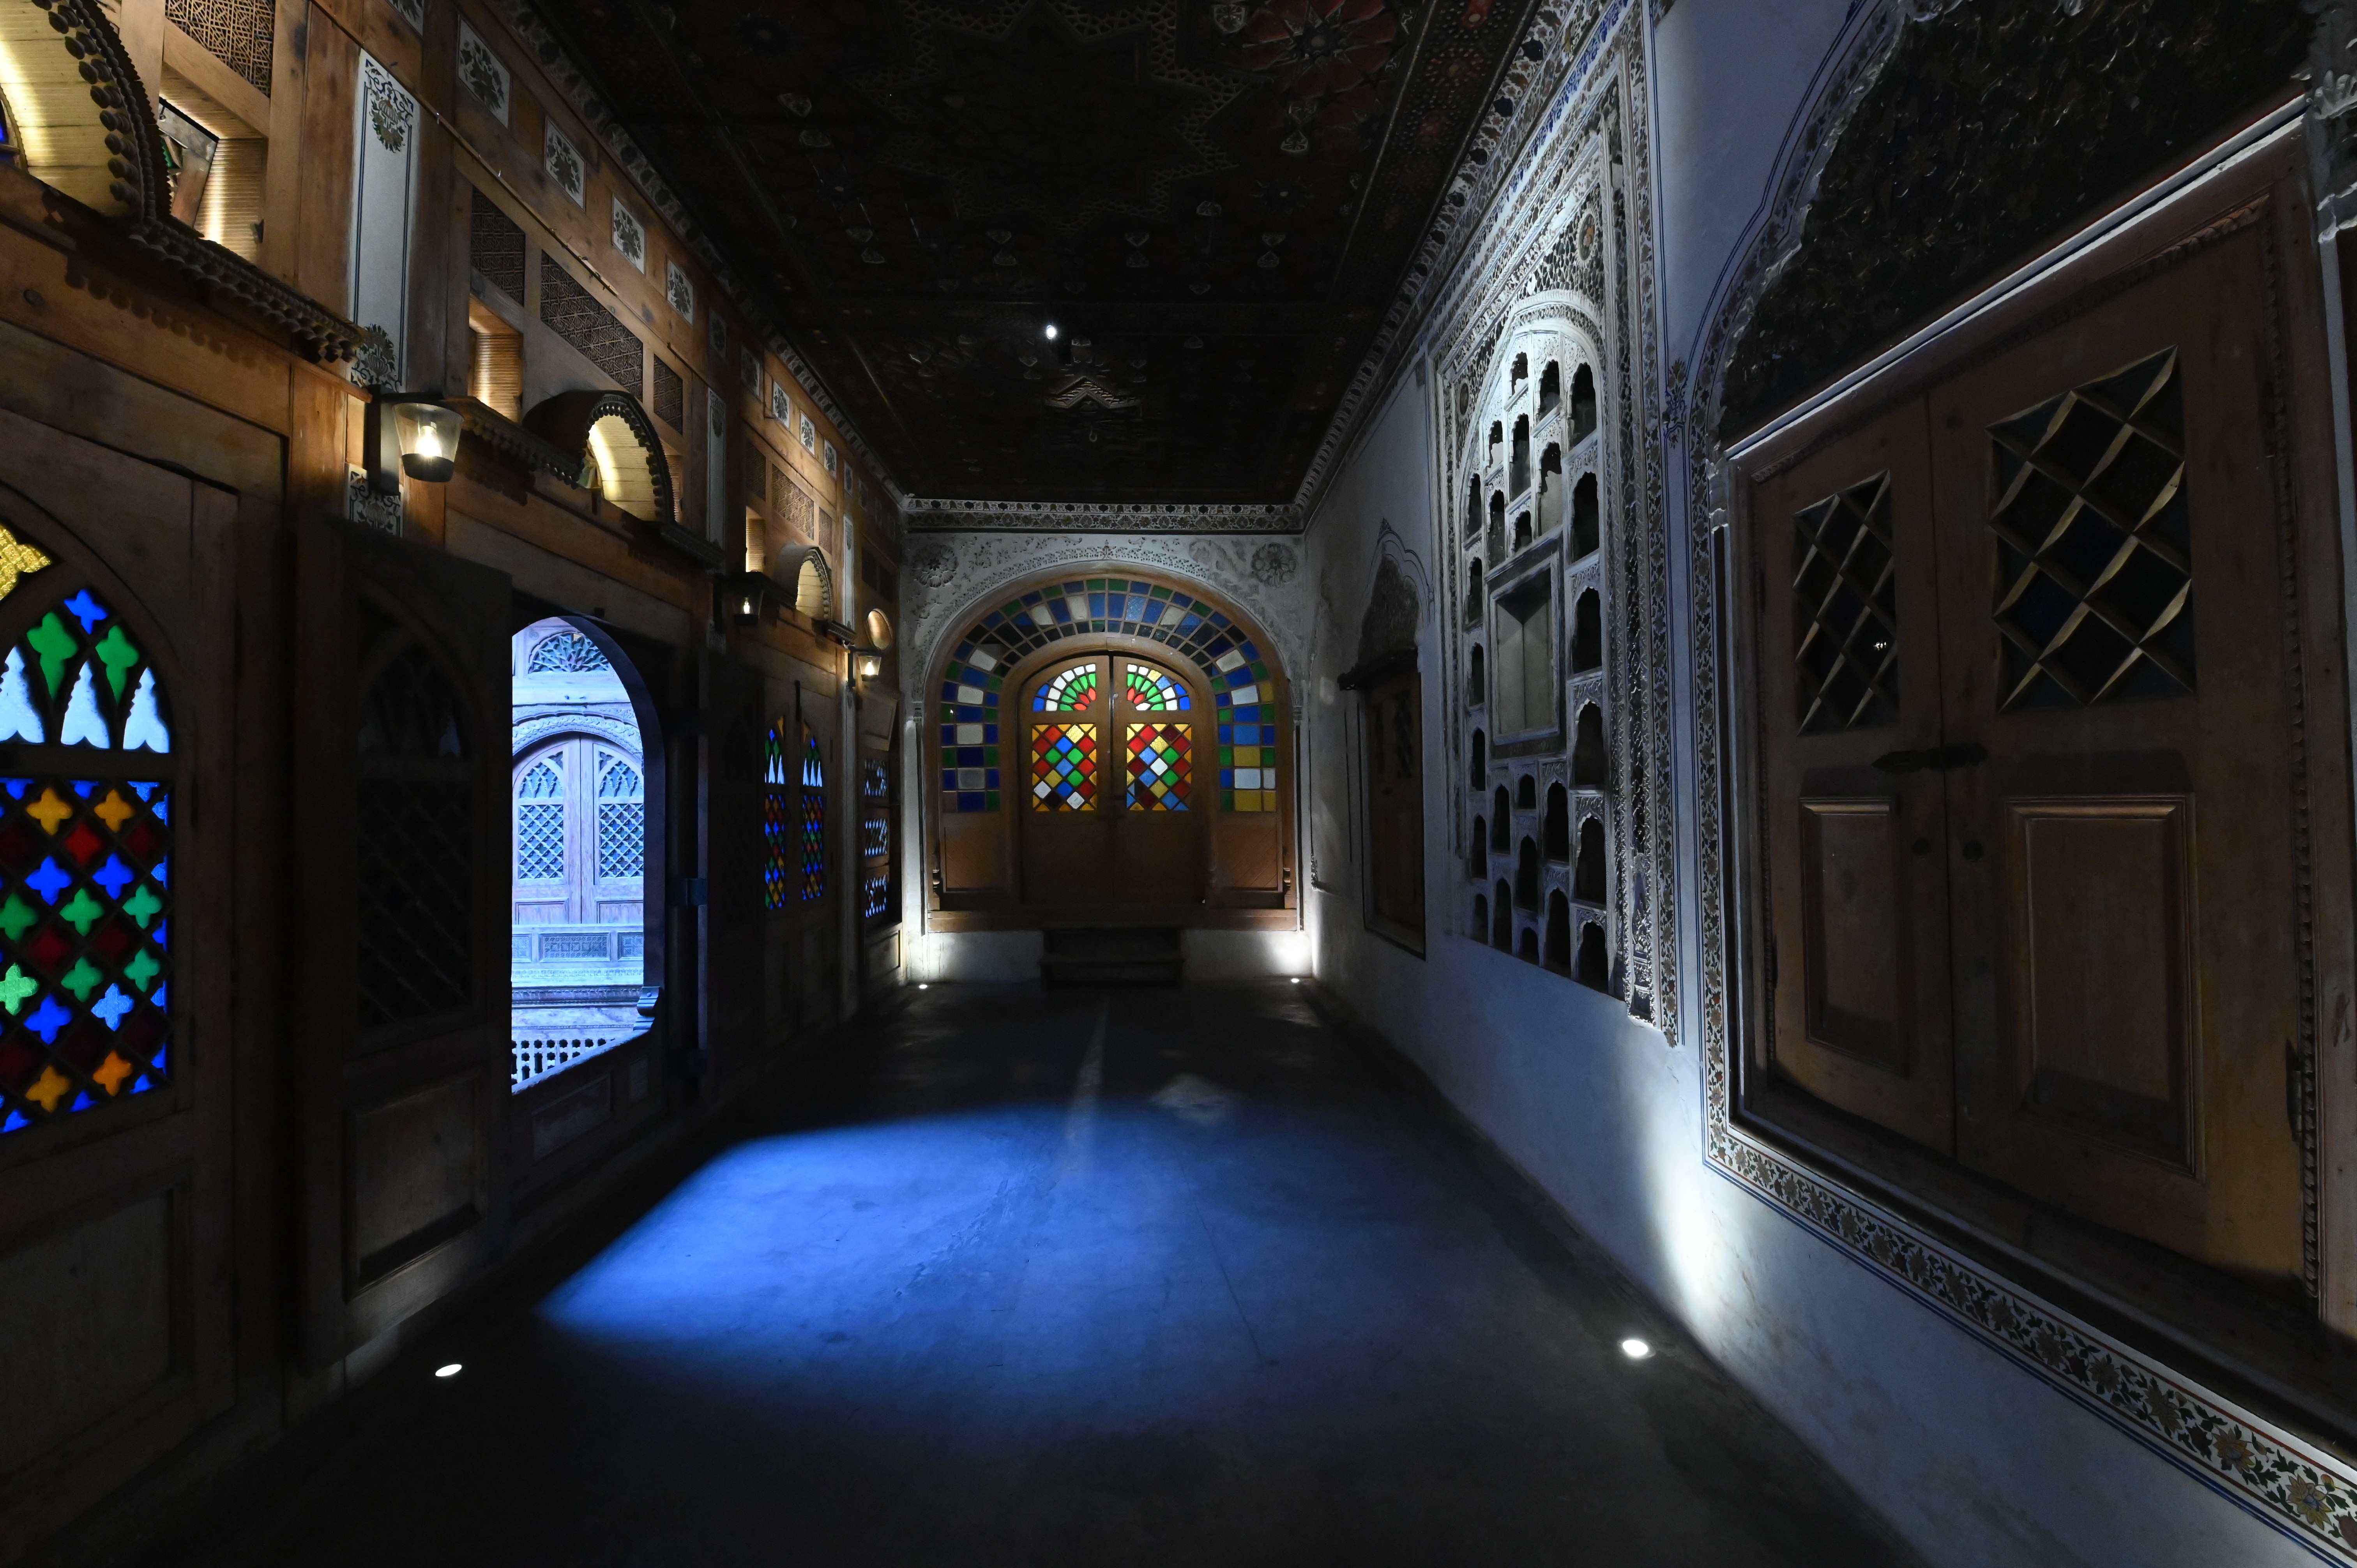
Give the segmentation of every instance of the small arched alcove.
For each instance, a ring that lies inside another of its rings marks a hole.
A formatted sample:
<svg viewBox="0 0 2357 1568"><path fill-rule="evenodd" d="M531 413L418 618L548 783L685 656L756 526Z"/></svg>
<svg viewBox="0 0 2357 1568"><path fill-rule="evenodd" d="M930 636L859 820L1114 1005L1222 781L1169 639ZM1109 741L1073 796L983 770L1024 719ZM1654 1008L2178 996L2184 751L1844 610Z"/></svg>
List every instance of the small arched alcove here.
<svg viewBox="0 0 2357 1568"><path fill-rule="evenodd" d="M1515 804L1519 810L1535 810L1538 805L1535 779L1533 774L1525 773L1521 775L1516 785Z"/></svg>
<svg viewBox="0 0 2357 1568"><path fill-rule="evenodd" d="M1553 532L1562 522L1566 486L1563 472L1561 445L1550 442L1541 455L1538 478L1539 490L1535 505L1538 531L1542 535Z"/></svg>
<svg viewBox="0 0 2357 1568"><path fill-rule="evenodd" d="M1517 353L1512 362L1510 381L1510 393L1518 393L1529 375L1529 364L1527 353Z"/></svg>
<svg viewBox="0 0 2357 1568"><path fill-rule="evenodd" d="M1504 879L1494 882L1491 893L1491 944L1501 951L1511 951L1512 947L1513 926L1511 886Z"/></svg>
<svg viewBox="0 0 2357 1568"><path fill-rule="evenodd" d="M1602 821L1591 815L1581 822L1578 837L1578 851L1573 879L1573 896L1585 903L1600 904L1604 902L1606 889L1605 837Z"/></svg>
<svg viewBox="0 0 2357 1568"><path fill-rule="evenodd" d="M1485 581L1483 562L1476 556L1469 564L1468 575L1468 592L1464 606L1463 623L1469 628L1480 625L1485 604Z"/></svg>
<svg viewBox="0 0 2357 1568"><path fill-rule="evenodd" d="M1469 707L1482 707L1486 700L1486 677L1484 651L1480 644L1473 644L1468 654L1467 701Z"/></svg>
<svg viewBox="0 0 2357 1568"><path fill-rule="evenodd" d="M1520 933L1516 952L1521 961L1535 965L1540 962L1539 933L1534 929L1525 928Z"/></svg>
<svg viewBox="0 0 2357 1568"><path fill-rule="evenodd" d="M1594 377L1590 368L1583 364L1578 367L1574 377L1571 397L1571 438L1575 445L1593 433L1598 425L1598 413Z"/></svg>
<svg viewBox="0 0 2357 1568"><path fill-rule="evenodd" d="M1564 895L1559 891L1549 894L1545 927L1543 966L1551 972L1568 976L1571 966L1569 905Z"/></svg>
<svg viewBox="0 0 2357 1568"><path fill-rule="evenodd" d="M1593 472L1582 475L1573 489L1570 552L1576 560L1597 553L1600 543L1600 513L1597 479Z"/></svg>
<svg viewBox="0 0 2357 1568"><path fill-rule="evenodd" d="M643 522L675 522L673 481L662 443L651 421L635 399L618 392L574 391L557 394L538 404L525 418L526 426L565 453L580 455L582 464L577 487L596 490L619 510Z"/></svg>
<svg viewBox="0 0 2357 1568"><path fill-rule="evenodd" d="M1477 727L1472 734L1469 746L1469 786L1477 791L1485 786L1487 776L1487 757L1486 734Z"/></svg>
<svg viewBox="0 0 2357 1568"><path fill-rule="evenodd" d="M1561 402L1561 373L1559 362L1550 360L1544 367L1540 379L1538 410L1542 417L1554 411Z"/></svg>
<svg viewBox="0 0 2357 1568"><path fill-rule="evenodd" d="M1590 920L1582 923L1572 973L1577 982L1598 990L1607 990L1609 984L1609 963L1602 924Z"/></svg>
<svg viewBox="0 0 2357 1568"><path fill-rule="evenodd" d="M1582 592L1575 602L1570 652L1571 670L1574 674L1593 671L1602 666L1600 599L1597 589L1590 588Z"/></svg>
<svg viewBox="0 0 2357 1568"><path fill-rule="evenodd" d="M1490 916L1490 901L1487 893L1478 893L1474 894L1470 931L1476 941L1484 941L1488 940L1491 920Z"/></svg>
<svg viewBox="0 0 2357 1568"><path fill-rule="evenodd" d="M1512 808L1508 789L1502 783L1496 788L1492 799L1491 822L1491 848L1497 853L1505 853L1512 845Z"/></svg>
<svg viewBox="0 0 2357 1568"><path fill-rule="evenodd" d="M1543 833L1545 855L1552 863L1567 864L1572 857L1568 792L1560 782L1549 786Z"/></svg>
<svg viewBox="0 0 2357 1568"><path fill-rule="evenodd" d="M1609 772L1603 721L1600 708L1591 702L1582 706L1577 716L1571 763L1572 781L1576 788L1594 789L1608 788Z"/></svg>
<svg viewBox="0 0 2357 1568"><path fill-rule="evenodd" d="M1506 552L1506 497L1503 490L1493 492L1490 500L1486 543L1492 556L1502 558Z"/></svg>
<svg viewBox="0 0 2357 1568"><path fill-rule="evenodd" d="M1515 904L1518 908L1534 912L1538 909L1541 886L1540 874L1540 855L1536 841L1525 835L1518 845L1515 873Z"/></svg>
<svg viewBox="0 0 2357 1568"><path fill-rule="evenodd" d="M1477 880L1485 879L1488 874L1488 832L1487 819L1477 813L1473 818L1468 842L1469 848L1467 861L1469 875Z"/></svg>
<svg viewBox="0 0 2357 1568"><path fill-rule="evenodd" d="M1527 415L1519 415L1514 422L1508 488L1511 494L1519 496L1528 488L1531 478L1531 439L1530 422Z"/></svg>

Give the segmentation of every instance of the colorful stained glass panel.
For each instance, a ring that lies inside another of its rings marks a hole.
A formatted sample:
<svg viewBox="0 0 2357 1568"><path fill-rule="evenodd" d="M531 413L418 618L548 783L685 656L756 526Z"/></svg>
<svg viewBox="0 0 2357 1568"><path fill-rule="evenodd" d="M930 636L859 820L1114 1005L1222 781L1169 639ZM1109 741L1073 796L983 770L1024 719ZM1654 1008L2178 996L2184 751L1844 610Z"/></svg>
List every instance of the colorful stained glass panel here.
<svg viewBox="0 0 2357 1568"><path fill-rule="evenodd" d="M1059 672L1040 686L1035 698L1035 711L1052 712L1074 712L1086 708L1096 699L1098 689L1098 665L1092 660L1071 666Z"/></svg>
<svg viewBox="0 0 2357 1568"><path fill-rule="evenodd" d="M1127 789L1126 803L1130 810L1187 811L1189 806L1190 736L1186 726L1168 724L1129 725L1126 745Z"/></svg>
<svg viewBox="0 0 2357 1568"><path fill-rule="evenodd" d="M1278 746L1279 711L1267 687L1266 667L1240 660L1229 678L1234 683L1216 693L1220 786L1223 810L1248 812L1278 811Z"/></svg>
<svg viewBox="0 0 2357 1568"><path fill-rule="evenodd" d="M165 783L0 778L0 1135L168 1082L171 792Z"/></svg>
<svg viewBox="0 0 2357 1568"><path fill-rule="evenodd" d="M1165 671L1135 663L1125 666L1125 684L1127 700L1132 706L1142 711L1169 712L1189 710L1189 701L1186 689Z"/></svg>
<svg viewBox="0 0 2357 1568"><path fill-rule="evenodd" d="M789 744L788 721L781 717L770 725L764 737L763 841L763 908L772 912L791 907L796 881L798 806L787 762Z"/></svg>
<svg viewBox="0 0 2357 1568"><path fill-rule="evenodd" d="M1031 747L1032 794L1035 811L1087 810L1093 804L1096 785L1097 752L1096 726L1092 724L1042 725L1033 731Z"/></svg>
<svg viewBox="0 0 2357 1568"><path fill-rule="evenodd" d="M825 779L823 764L813 732L806 724L802 727L801 826L801 898L805 902L818 900L826 893L827 871L825 849Z"/></svg>

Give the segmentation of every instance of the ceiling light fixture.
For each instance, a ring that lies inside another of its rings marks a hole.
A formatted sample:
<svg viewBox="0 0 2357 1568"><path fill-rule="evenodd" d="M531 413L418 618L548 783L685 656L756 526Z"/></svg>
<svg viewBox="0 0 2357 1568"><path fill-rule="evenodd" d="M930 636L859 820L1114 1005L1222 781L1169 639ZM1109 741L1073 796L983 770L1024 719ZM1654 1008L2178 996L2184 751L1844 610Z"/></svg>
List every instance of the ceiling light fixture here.
<svg viewBox="0 0 2357 1568"><path fill-rule="evenodd" d="M1652 1347L1641 1337L1631 1337L1620 1340L1620 1347L1624 1356L1635 1361L1649 1359L1653 1353Z"/></svg>
<svg viewBox="0 0 2357 1568"><path fill-rule="evenodd" d="M1047 325L1045 331L1045 337L1051 341L1057 339L1059 333L1058 328L1053 323Z"/></svg>
<svg viewBox="0 0 2357 1568"><path fill-rule="evenodd" d="M436 1369L434 1375L436 1379L449 1379L458 1374L462 1369L462 1363L454 1362L443 1365Z"/></svg>

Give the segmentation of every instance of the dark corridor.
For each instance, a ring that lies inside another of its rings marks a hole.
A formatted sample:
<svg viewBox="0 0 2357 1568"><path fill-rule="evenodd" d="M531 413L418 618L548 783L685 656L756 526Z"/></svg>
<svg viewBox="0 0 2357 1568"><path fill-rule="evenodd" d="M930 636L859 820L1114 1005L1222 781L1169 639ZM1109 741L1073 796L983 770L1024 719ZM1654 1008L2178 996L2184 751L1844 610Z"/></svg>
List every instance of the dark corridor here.
<svg viewBox="0 0 2357 1568"><path fill-rule="evenodd" d="M1862 1564L1916 1561L1825 1471L1537 1208L1359 1034L1321 1015L1313 991L1275 983L1157 993L938 986L797 1073L673 1187L608 1220L609 1245L552 1287L507 1287L377 1378L333 1437L307 1434L148 1555L151 1564ZM1661 1348L1641 1362L1617 1348L1633 1332Z"/></svg>

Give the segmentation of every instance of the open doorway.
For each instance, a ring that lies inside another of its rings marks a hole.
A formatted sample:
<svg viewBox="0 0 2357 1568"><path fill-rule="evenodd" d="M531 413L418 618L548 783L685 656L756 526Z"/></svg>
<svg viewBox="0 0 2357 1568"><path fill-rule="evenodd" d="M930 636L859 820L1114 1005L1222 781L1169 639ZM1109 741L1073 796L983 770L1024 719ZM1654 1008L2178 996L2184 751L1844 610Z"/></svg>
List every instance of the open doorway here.
<svg viewBox="0 0 2357 1568"><path fill-rule="evenodd" d="M645 1032L640 1004L646 979L647 755L631 695L608 650L567 619L548 617L516 632L511 640L512 927L511 944L513 1090L520 1090Z"/></svg>

